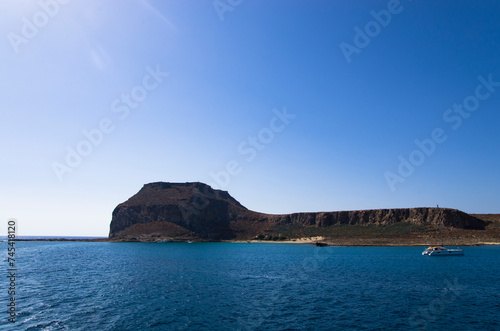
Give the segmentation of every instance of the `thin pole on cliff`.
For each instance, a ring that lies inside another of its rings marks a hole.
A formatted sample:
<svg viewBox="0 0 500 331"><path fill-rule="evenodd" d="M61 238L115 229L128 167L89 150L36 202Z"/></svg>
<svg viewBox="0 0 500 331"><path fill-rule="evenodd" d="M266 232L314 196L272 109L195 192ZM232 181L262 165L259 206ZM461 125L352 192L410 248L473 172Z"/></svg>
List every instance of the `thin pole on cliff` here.
<svg viewBox="0 0 500 331"><path fill-rule="evenodd" d="M438 215L439 219L439 223L441 239L441 245L443 248L444 244L443 242L442 225L440 211L439 206L438 204L437 207Z"/></svg>

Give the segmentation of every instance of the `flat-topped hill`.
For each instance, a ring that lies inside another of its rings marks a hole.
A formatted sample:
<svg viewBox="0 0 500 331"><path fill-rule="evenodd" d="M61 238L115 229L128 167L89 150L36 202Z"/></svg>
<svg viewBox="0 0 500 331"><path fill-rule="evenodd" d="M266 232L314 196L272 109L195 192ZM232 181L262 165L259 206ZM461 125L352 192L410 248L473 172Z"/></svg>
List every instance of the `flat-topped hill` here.
<svg viewBox="0 0 500 331"><path fill-rule="evenodd" d="M234 232L229 223L239 219L252 218L259 214L249 211L233 198L226 191L216 190L203 183L171 183L157 182L144 185L140 191L125 202L117 206L113 212L113 217L110 227L110 238L116 238L125 235L155 235L171 237L178 237L191 236L216 240L234 238Z"/></svg>
<svg viewBox="0 0 500 331"><path fill-rule="evenodd" d="M213 189L209 186L200 182L186 183L176 183L154 182L146 185L136 194L115 208L110 226L110 239L119 240L157 241L166 240L247 240L256 238L265 239L291 239L310 235L323 236L328 238L370 236L385 237L404 236L414 232L433 233L437 228L439 217L437 208L424 208L388 209L286 214L287 215L271 215L248 210L225 191ZM483 231L492 221L476 215L469 215L457 209L440 209L443 225L447 230Z"/></svg>

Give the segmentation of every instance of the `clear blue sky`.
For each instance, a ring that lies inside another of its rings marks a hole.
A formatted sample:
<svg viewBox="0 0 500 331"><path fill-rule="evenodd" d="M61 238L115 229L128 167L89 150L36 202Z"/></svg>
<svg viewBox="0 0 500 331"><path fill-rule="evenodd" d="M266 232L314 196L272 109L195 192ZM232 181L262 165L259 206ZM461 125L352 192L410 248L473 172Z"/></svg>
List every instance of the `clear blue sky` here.
<svg viewBox="0 0 500 331"><path fill-rule="evenodd" d="M490 1L234 1L145 1L52 0L30 1L5 0L0 3L1 66L0 127L1 174L0 219L18 218L20 235L86 235L107 236L113 208L137 192L145 183L157 181L179 182L202 181L227 191L249 209L271 213L441 206L473 213L500 213L500 164L500 2Z"/></svg>

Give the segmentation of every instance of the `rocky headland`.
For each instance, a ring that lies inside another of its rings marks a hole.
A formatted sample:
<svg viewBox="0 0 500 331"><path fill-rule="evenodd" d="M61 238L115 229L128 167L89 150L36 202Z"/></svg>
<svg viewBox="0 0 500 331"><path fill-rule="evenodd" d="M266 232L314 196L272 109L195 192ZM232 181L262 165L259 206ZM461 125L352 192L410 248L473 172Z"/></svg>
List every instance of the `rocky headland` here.
<svg viewBox="0 0 500 331"><path fill-rule="evenodd" d="M209 186L200 182L186 183L175 183L157 182L144 185L138 193L116 207L113 212L110 227L109 239L115 241L143 241L147 242L168 241L247 241L251 240L300 242L300 238L322 237L322 241L332 244L345 245L423 245L439 243L439 217L437 208L415 208L303 213L280 215L265 214L248 210L225 191L213 189ZM440 208L446 244L451 245L480 244L500 241L500 215L470 215L456 209Z"/></svg>

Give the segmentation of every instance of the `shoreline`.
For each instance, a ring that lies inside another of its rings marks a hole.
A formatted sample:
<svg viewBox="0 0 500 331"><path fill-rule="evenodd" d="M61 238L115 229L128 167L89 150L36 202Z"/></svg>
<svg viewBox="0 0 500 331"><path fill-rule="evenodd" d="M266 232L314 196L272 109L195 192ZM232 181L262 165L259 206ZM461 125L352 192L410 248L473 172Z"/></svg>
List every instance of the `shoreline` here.
<svg viewBox="0 0 500 331"><path fill-rule="evenodd" d="M362 246L395 247L426 246L439 246L441 244L425 242L407 242L396 240L392 242L380 238L374 239L347 238L331 239L319 236L317 237L307 237L288 240L282 240L278 241L272 240L232 240L210 241L193 240L192 243L230 243L253 244L297 244L314 245L318 242L331 246L345 247L352 246L364 247ZM44 242L99 242L122 243L132 242L141 243L188 243L189 240L178 240L174 239L163 241L139 240L118 240L106 238L90 239L53 238L40 238L28 239L24 238L22 239L15 239L15 241L22 241L31 242L35 241ZM444 245L446 247L469 246L489 246L500 245L500 242L487 240L483 241L472 241L466 240L466 242L456 243Z"/></svg>

